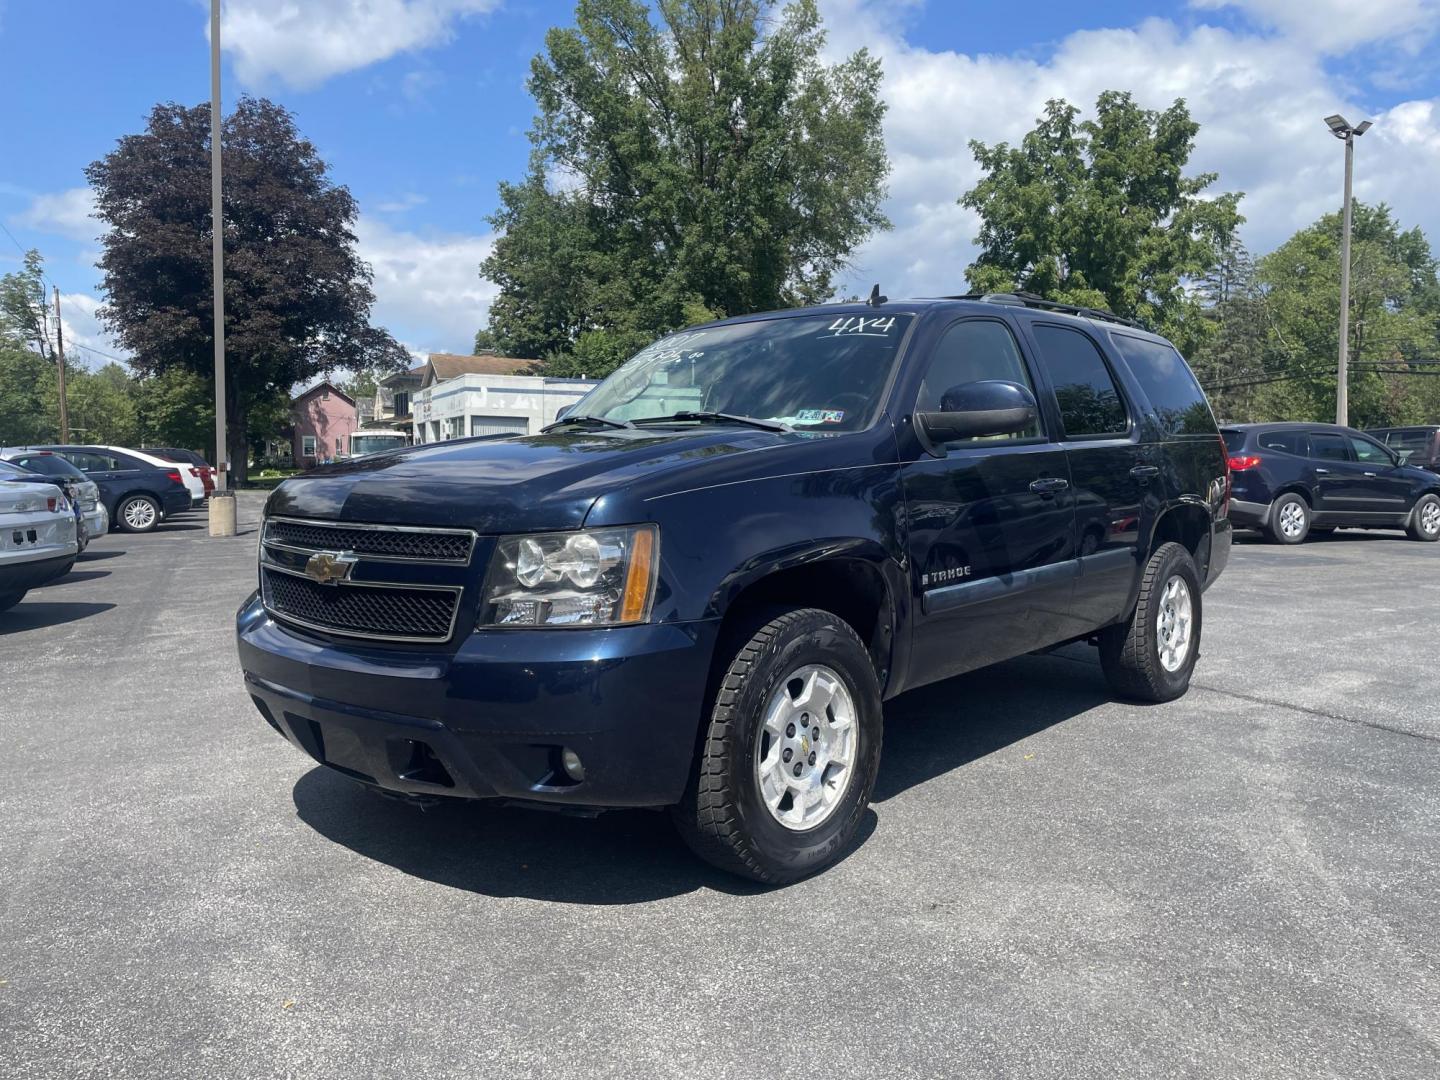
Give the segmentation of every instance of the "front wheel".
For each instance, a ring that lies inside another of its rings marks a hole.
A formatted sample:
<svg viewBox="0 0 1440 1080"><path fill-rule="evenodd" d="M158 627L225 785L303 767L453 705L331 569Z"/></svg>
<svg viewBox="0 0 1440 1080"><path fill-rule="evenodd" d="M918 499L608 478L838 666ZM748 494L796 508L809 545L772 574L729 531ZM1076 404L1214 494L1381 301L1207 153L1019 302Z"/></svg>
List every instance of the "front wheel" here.
<svg viewBox="0 0 1440 1080"><path fill-rule="evenodd" d="M1418 501L1407 525L1407 533L1412 539L1427 542L1434 542L1440 538L1440 498L1433 494L1427 494Z"/></svg>
<svg viewBox="0 0 1440 1080"><path fill-rule="evenodd" d="M1199 651L1202 624L1201 587L1191 554L1176 542L1161 545L1146 563L1136 607L1129 621L1109 627L1100 633L1100 656L1103 672L1112 689L1125 698L1158 703L1181 697L1188 688Z"/></svg>
<svg viewBox="0 0 1440 1080"><path fill-rule="evenodd" d="M116 509L116 519L119 526L123 531L140 533L153 531L157 527L161 517L160 507L152 497L144 495L132 495L122 501Z"/></svg>
<svg viewBox="0 0 1440 1080"><path fill-rule="evenodd" d="M841 858L853 839L873 790L881 748L882 713L878 681L867 651L851 627L835 615L818 609L797 609L773 617L741 643L720 680L692 781L674 815L680 833L698 855L724 870L768 884L786 884L822 870Z"/></svg>

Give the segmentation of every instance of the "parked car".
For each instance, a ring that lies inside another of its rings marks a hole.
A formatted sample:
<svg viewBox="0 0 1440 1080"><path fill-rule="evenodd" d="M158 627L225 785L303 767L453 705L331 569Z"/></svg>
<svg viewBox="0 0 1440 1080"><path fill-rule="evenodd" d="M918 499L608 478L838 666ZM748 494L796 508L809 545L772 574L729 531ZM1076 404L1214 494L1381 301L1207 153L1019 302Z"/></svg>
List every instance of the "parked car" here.
<svg viewBox="0 0 1440 1080"><path fill-rule="evenodd" d="M134 450L129 448L101 445L100 449L114 453L123 453L159 469L177 471L191 498L191 508L199 507L204 504L208 491L198 469L188 462L178 462L171 458L149 451Z"/></svg>
<svg viewBox="0 0 1440 1080"><path fill-rule="evenodd" d="M201 455L194 451L164 447L145 447L143 453L189 467L193 475L201 480L204 496L208 497L215 489L214 469Z"/></svg>
<svg viewBox="0 0 1440 1080"><path fill-rule="evenodd" d="M506 798L580 809L669 805L686 841L714 864L764 882L789 882L831 864L851 842L869 801L879 762L883 699L1060 642L1093 642L1113 689L1136 700L1165 701L1186 692L1202 639L1202 592L1225 568L1231 538L1225 449L1201 388L1172 344L1116 317L1007 295L829 306L738 318L674 334L644 349L541 434L448 441L324 467L284 482L269 497L260 550L259 586L237 613L238 648L247 688L265 720L314 759L370 786L416 797Z"/></svg>
<svg viewBox="0 0 1440 1080"><path fill-rule="evenodd" d="M1440 425L1369 429L1367 433L1397 453L1406 465L1423 468L1433 472L1440 472Z"/></svg>
<svg viewBox="0 0 1440 1080"><path fill-rule="evenodd" d="M100 446L76 445L50 445L44 446L4 448L0 455L13 458L24 452L48 450L64 458L97 484L102 499L114 527L131 532L150 532L164 520L191 509L192 499L178 466L172 463L154 464L126 451Z"/></svg>
<svg viewBox="0 0 1440 1080"><path fill-rule="evenodd" d="M1255 527L1280 544L1298 544L1315 533L1329 533L1338 527L1403 529L1414 539L1432 542L1440 538L1440 475L1403 464L1396 452L1359 430L1328 424L1298 423L1232 425L1223 430L1233 482L1230 517L1237 526Z"/></svg>
<svg viewBox="0 0 1440 1080"><path fill-rule="evenodd" d="M0 612L10 609L29 591L69 572L78 553L75 518L67 498L53 482L32 482L24 478L25 470L0 461Z"/></svg>
<svg viewBox="0 0 1440 1080"><path fill-rule="evenodd" d="M33 474L35 479L44 479L59 483L75 509L78 524L77 539L79 549L82 553L92 539L107 534L110 524L109 513L99 494L99 487L67 460L52 451L11 451L8 457L0 453L0 460L7 460Z"/></svg>

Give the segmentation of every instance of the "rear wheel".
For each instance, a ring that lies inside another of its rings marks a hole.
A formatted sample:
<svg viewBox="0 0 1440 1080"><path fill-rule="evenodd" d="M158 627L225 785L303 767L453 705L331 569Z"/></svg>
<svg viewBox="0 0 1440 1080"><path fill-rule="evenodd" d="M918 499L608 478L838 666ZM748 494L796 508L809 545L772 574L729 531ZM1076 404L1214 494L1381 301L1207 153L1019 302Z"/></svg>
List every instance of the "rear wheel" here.
<svg viewBox="0 0 1440 1080"><path fill-rule="evenodd" d="M720 681L694 775L681 804L673 811L680 833L697 854L724 870L768 884L785 884L820 871L837 860L850 845L872 792L880 755L882 717L878 682L868 653L851 627L832 613L801 608L771 618L738 647Z"/></svg>
<svg viewBox="0 0 1440 1080"><path fill-rule="evenodd" d="M132 495L123 499L117 508L116 515L117 524L123 531L140 533L152 531L157 527L161 516L160 507L154 499L146 495Z"/></svg>
<svg viewBox="0 0 1440 1080"><path fill-rule="evenodd" d="M26 591L15 592L0 594L0 612L3 612L15 606L26 595Z"/></svg>
<svg viewBox="0 0 1440 1080"><path fill-rule="evenodd" d="M1305 540L1311 528L1311 513L1309 505L1298 495L1291 493L1280 496L1275 502L1272 508L1268 533L1275 542L1288 545L1299 544Z"/></svg>
<svg viewBox="0 0 1440 1080"><path fill-rule="evenodd" d="M1433 494L1427 494L1418 501L1407 524L1407 533L1413 540L1433 542L1440 538L1440 498Z"/></svg>
<svg viewBox="0 0 1440 1080"><path fill-rule="evenodd" d="M1199 650L1201 632L1201 587L1193 559L1185 548L1175 543L1165 543L1151 556L1145 567L1136 607L1129 621L1106 628L1100 635L1100 660L1107 682L1119 695L1141 701L1162 702L1176 699L1187 691Z"/></svg>

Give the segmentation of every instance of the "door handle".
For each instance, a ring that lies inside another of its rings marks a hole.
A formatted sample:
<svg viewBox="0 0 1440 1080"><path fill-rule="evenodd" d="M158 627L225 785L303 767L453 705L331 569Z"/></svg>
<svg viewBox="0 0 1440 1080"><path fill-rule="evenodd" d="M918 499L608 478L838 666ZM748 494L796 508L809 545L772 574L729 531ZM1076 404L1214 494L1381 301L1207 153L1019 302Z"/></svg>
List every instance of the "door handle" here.
<svg viewBox="0 0 1440 1080"><path fill-rule="evenodd" d="M1152 465L1137 465L1130 470L1130 475L1134 478L1144 481L1159 475L1160 470L1158 466Z"/></svg>
<svg viewBox="0 0 1440 1080"><path fill-rule="evenodd" d="M1042 494L1050 494L1067 489L1069 485L1069 481L1063 478L1053 477L1047 477L1032 481L1029 486L1031 491Z"/></svg>
<svg viewBox="0 0 1440 1080"><path fill-rule="evenodd" d="M1363 475L1367 477L1373 478L1377 476L1377 473L1370 471L1365 471Z"/></svg>
<svg viewBox="0 0 1440 1080"><path fill-rule="evenodd" d="M1328 475L1331 471L1322 467L1318 467L1314 470L1316 474L1323 475Z"/></svg>

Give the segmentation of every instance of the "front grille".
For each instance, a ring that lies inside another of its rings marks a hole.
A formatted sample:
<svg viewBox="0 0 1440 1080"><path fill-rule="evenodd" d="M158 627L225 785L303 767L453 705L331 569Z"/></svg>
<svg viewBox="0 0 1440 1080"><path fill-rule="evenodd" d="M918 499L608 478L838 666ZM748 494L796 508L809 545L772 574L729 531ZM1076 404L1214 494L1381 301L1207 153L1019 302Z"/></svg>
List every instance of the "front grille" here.
<svg viewBox="0 0 1440 1080"><path fill-rule="evenodd" d="M350 636L416 641L443 642L450 638L460 597L459 588L421 588L399 585L320 584L296 575L264 566L261 573L264 603L277 617L314 629Z"/></svg>
<svg viewBox="0 0 1440 1080"><path fill-rule="evenodd" d="M264 536L265 542L303 549L324 550L345 550L378 558L444 562L468 563L474 542L474 534L466 530L440 530L394 527L361 527L273 518L266 522Z"/></svg>

